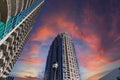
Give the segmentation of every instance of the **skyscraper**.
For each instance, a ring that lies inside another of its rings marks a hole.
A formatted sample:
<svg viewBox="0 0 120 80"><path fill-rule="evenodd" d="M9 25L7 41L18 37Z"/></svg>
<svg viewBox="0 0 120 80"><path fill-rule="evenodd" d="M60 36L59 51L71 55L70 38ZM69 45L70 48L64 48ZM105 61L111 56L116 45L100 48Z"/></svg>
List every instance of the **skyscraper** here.
<svg viewBox="0 0 120 80"><path fill-rule="evenodd" d="M11 70L19 55L24 45L24 44L27 39L30 32L32 28L32 25L39 12L40 9L44 1L45 0L0 0L0 80L5 80Z"/></svg>
<svg viewBox="0 0 120 80"><path fill-rule="evenodd" d="M79 70L76 56L74 47L73 43L71 39L67 34L68 33L61 33L57 35L57 36L52 43L52 45L50 47L49 53L47 57L46 67L44 76L44 80L80 80Z"/></svg>

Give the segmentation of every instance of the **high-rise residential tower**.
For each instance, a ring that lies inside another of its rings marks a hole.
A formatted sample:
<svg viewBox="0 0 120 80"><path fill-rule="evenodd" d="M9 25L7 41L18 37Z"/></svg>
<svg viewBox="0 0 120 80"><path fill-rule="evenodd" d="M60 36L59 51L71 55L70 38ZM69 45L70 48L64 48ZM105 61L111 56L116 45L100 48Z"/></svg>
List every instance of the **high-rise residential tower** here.
<svg viewBox="0 0 120 80"><path fill-rule="evenodd" d="M79 71L78 64L75 51L73 43L71 39L67 34L68 33L61 33L57 35L57 36L52 43L52 45L50 47L49 53L47 59L45 72L44 76L44 80L80 80L80 76Z"/></svg>
<svg viewBox="0 0 120 80"><path fill-rule="evenodd" d="M40 9L44 1L45 0L0 0L0 80L6 80L6 78L11 70L19 55L23 47L25 42L27 39L30 32L32 28L32 25L39 12Z"/></svg>

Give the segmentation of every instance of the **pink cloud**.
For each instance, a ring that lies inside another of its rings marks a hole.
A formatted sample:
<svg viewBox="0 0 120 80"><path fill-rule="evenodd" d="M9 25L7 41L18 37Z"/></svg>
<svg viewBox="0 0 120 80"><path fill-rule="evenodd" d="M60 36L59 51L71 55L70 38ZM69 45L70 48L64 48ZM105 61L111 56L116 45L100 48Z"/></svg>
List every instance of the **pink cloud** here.
<svg viewBox="0 0 120 80"><path fill-rule="evenodd" d="M43 25L39 27L33 35L32 34L31 41L39 41L43 44L46 43L47 39L48 41L50 37L54 38L59 32L68 32L72 37L77 39L82 40L88 44L89 48L94 51L94 53L88 52L90 53L86 56L88 57L83 57L86 55L80 55L81 51L77 51L78 54L80 54L79 57L83 62L81 63L83 64L88 68L89 65L90 69L98 68L102 66L102 64L105 64L110 62L110 59L103 55L107 53L107 52L111 52L118 51L118 49L114 48L105 49L106 45L102 42L104 42L103 40L107 41L106 40L106 38L111 39L112 37L111 35L116 31L116 27L114 27L116 23L116 21L114 21L113 25L113 29L115 29L110 31L112 32L108 33L106 32L107 28L103 28L106 26L106 17L105 19L104 15L100 16L98 16L93 8L88 3L88 5L84 7L82 14L83 21L81 25L77 25L74 21L71 21L67 19L67 15L63 10L64 14L62 13L58 15L57 14L53 14L46 17L44 17L43 21ZM33 44L32 48L30 49L30 53L37 53L42 54L40 53L39 53L39 49L42 49L43 45L39 45ZM112 41L119 41L119 36L117 36L115 40ZM108 42L111 47L114 43L113 44ZM82 54L84 54L83 52ZM92 60L90 59L92 58ZM90 61L91 60L91 63ZM93 65L95 66L92 66Z"/></svg>
<svg viewBox="0 0 120 80"><path fill-rule="evenodd" d="M102 62L104 62L102 63L108 62L103 58L105 57L99 56L98 55L99 53L103 53L105 51L101 49L100 50L101 42L100 37L92 31L91 30L82 28L80 30L79 26L77 26L74 22L68 21L64 15L59 16L55 15L53 16L55 17L51 16L44 20L46 23L42 26L38 28L35 34L33 34L32 39L32 41L42 41L40 42L45 43L47 39L48 41L49 37L55 37L59 32L63 32L63 31L67 32L74 38L81 39L87 43L91 49L93 49L95 52L100 51L100 52L95 55L89 54L90 56L87 57L89 58L85 58L84 55L81 55L81 58L79 55L79 58L83 60L83 64L88 67L88 64L92 70L94 67L90 65L95 65L93 66L97 67L102 65L100 64ZM91 57L93 59L90 63L89 61ZM97 64L95 63L96 59L99 64ZM88 22L91 20L86 21ZM42 48L42 47L43 46L39 47ZM80 53L79 51L78 54ZM101 60L104 59L103 61ZM33 50L34 52L34 49ZM99 63L100 60L101 62L100 61Z"/></svg>
<svg viewBox="0 0 120 80"><path fill-rule="evenodd" d="M45 63L45 59L43 58L38 58L34 57L30 58L31 57L28 57L24 58L20 58L19 62L20 61L27 62L31 64L41 64Z"/></svg>

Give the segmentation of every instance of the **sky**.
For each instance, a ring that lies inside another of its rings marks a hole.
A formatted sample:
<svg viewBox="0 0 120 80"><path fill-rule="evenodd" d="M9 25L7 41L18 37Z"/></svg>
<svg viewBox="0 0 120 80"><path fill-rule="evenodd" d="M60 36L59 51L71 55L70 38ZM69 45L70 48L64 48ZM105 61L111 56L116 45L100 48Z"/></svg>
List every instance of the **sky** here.
<svg viewBox="0 0 120 80"><path fill-rule="evenodd" d="M32 32L30 34L29 39L26 43L22 52L21 55L16 63L14 68L11 73L11 75L22 78L28 77L39 78L42 80L44 74L46 61L48 53L48 51L52 41L53 41L57 34L63 32L67 32L72 38L74 44L79 65L80 72L82 80L92 80L93 76L95 80L96 80L113 69L119 67L120 67L120 14L120 0L46 0L33 26ZM15 79L18 80L20 79Z"/></svg>

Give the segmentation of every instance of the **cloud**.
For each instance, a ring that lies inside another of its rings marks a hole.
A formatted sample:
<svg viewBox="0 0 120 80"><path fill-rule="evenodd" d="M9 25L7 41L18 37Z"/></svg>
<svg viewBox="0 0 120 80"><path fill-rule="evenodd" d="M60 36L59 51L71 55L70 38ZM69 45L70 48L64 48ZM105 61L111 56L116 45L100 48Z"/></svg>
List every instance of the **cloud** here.
<svg viewBox="0 0 120 80"><path fill-rule="evenodd" d="M98 70L95 68L100 68L98 67L102 66L103 62L105 65L107 62L107 60L103 57L98 55L100 54L99 53L100 53L104 51L101 48L100 50L101 42L100 38L97 34L93 34L95 33L91 31L93 30L83 29L80 30L80 26L78 26L74 23L76 22L72 22L66 19L67 18L63 15L60 16L54 15L54 17L52 16L49 17L45 20L43 21L45 22L42 26L37 29L36 33L32 36L32 40L35 41L33 40L38 41L42 41L40 42L45 43L47 39L48 41L50 37L54 38L59 32L64 32L64 31L69 33L72 37L73 38L77 38L75 39L83 40L87 45L88 43L89 48L93 50L94 50L95 53L93 54L89 53L86 57L86 55L82 55L80 54L80 56L78 58L82 60L82 63L79 63L85 65L85 67L90 69L91 70ZM78 51L77 54L78 54L82 52L80 51ZM98 54L96 53L99 51L100 51ZM83 52L82 54L84 54Z"/></svg>
<svg viewBox="0 0 120 80"><path fill-rule="evenodd" d="M26 58L21 59L23 58L18 59L20 60L18 61L27 62L31 64L42 64L46 61L45 60L44 58L37 57L39 58L35 57L30 57L32 58L28 57L24 57Z"/></svg>
<svg viewBox="0 0 120 80"><path fill-rule="evenodd" d="M49 37L54 35L54 31L50 28L47 28L49 27L45 25L42 29L40 27L37 31L34 35L33 34L32 41L42 41L43 42L49 38Z"/></svg>
<svg viewBox="0 0 120 80"><path fill-rule="evenodd" d="M91 54L87 55L80 55L79 58L80 59L82 60L79 60L83 62L81 63L79 63L89 70L95 72L93 71L98 71L103 65L104 63L104 65L107 64L108 64L108 60L105 58L99 55L95 54Z"/></svg>
<svg viewBox="0 0 120 80"><path fill-rule="evenodd" d="M58 33L63 32L67 32L72 38L75 43L75 41L77 42L75 45L76 51L77 53L80 66L84 66L87 70L92 71L97 71L104 65L117 60L120 58L119 53L120 55L120 27L119 29L120 23L119 25L120 19L119 12L120 7L118 2L114 0L107 1L103 0L89 1L91 0L76 0L73 2L70 0L65 1L61 0L50 0L50 2L47 1L45 6L46 10L44 14L45 15L41 17L41 25L38 27L36 29L31 36L30 39L27 44L29 46L26 46L23 52L24 53L23 58L20 59L20 61L27 62L31 64L35 64L44 63L48 52L47 53L48 48L55 37ZM43 51L43 48L45 48L46 52ZM77 43L82 42L83 45ZM57 3L55 4L53 6L53 3ZM47 48L44 46L48 46ZM44 57L42 56L40 55L44 55Z"/></svg>
<svg viewBox="0 0 120 80"><path fill-rule="evenodd" d="M24 78L20 77L16 77L13 79L18 80L43 80L35 77L29 77L31 76Z"/></svg>
<svg viewBox="0 0 120 80"><path fill-rule="evenodd" d="M39 48L40 48L38 44L36 44L32 43L31 46L32 44L30 51L29 49L29 54L34 54L32 53L37 54L38 54L39 50Z"/></svg>
<svg viewBox="0 0 120 80"><path fill-rule="evenodd" d="M96 14L96 10L93 5L92 7L91 4L87 3L84 8L83 11L82 13L81 11L81 21L82 23L78 25L75 21L69 20L71 18L68 18L67 13L66 11L58 15L57 13L51 14L43 19L42 25L37 29L35 34L32 36L32 40L38 41L42 41L40 42L44 43L52 37L53 38L60 32L68 32L73 39L77 39L81 41L81 40L88 44L89 50L91 49L93 52L94 53L90 52L89 53L87 57L89 58L84 57L86 55L81 55L81 54L79 55L83 57L81 58L82 57L78 57L84 61L82 63L88 67L89 66L92 70L96 67L91 66L93 65L99 67L97 66L102 66L103 62L105 64L110 62L111 60L106 56L103 55L106 54L113 51L113 52L118 51L119 51L119 48L114 48L109 46L114 46L114 47L118 45L119 44L116 44L112 41L119 41L119 37L118 35L116 39L114 34L112 37L108 35L111 34L107 31L109 31L108 24L109 20L108 22L107 19L106 14ZM112 28L115 28L114 30L116 30L116 28L113 26L112 25L110 29L112 33L115 32L115 31L112 32ZM81 53L80 51L76 53L78 54ZM117 23L110 23L115 25ZM91 57L93 60L90 62ZM84 54L83 52L82 54ZM113 54L112 52L111 54ZM114 58L116 58L115 56ZM112 17L111 18L112 20Z"/></svg>
<svg viewBox="0 0 120 80"><path fill-rule="evenodd" d="M101 67L105 65L115 61L118 60L119 60L120 56L119 57L120 53L120 46L119 48L120 44L119 44L120 42L119 37L120 35L118 31L116 30L120 30L118 27L118 22L120 18L120 16L117 15L112 13L106 14L107 13L103 12L105 14L95 13L99 11L98 7L95 7L94 5L95 3L96 5L99 3L93 2L88 3L90 2L88 2L85 6L82 13L81 12L82 20L82 24L78 24L82 26L83 27L79 27L83 29L82 31L86 33L83 34L88 35L82 39L87 42L94 51L94 52L89 51L89 54L85 54L84 52L81 52L81 50L77 49L78 50L77 52L79 55L79 59L80 63L79 64L84 66L86 68L91 71L99 71ZM93 3L94 3L93 6L92 3Z"/></svg>

